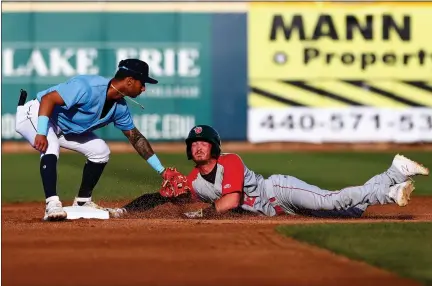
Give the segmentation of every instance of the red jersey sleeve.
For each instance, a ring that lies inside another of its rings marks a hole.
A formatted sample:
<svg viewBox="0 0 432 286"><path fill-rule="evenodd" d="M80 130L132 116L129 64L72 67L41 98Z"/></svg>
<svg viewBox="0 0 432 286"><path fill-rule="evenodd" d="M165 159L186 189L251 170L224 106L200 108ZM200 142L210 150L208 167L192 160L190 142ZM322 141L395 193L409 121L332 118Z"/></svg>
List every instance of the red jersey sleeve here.
<svg viewBox="0 0 432 286"><path fill-rule="evenodd" d="M222 182L222 195L223 195L235 192L242 192L244 183L244 165L241 159L238 155L234 154L228 154L220 156L219 164L223 166L224 170Z"/></svg>
<svg viewBox="0 0 432 286"><path fill-rule="evenodd" d="M191 190L192 199L196 201L198 200L198 197L195 190L193 189L192 182L195 181L198 175L199 171L197 168L194 168L189 174L187 177L187 179L189 186Z"/></svg>

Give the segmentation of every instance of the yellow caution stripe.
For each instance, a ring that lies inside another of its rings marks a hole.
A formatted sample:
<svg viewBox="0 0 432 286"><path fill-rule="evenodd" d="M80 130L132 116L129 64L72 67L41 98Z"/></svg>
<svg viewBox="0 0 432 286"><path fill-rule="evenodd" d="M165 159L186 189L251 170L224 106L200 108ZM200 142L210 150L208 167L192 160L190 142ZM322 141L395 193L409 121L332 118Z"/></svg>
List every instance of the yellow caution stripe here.
<svg viewBox="0 0 432 286"><path fill-rule="evenodd" d="M400 100L405 100L409 104L413 106L432 106L432 93L422 89L411 86L402 82L397 81L381 80L383 81L369 82L368 80L367 84L369 85L383 90L390 91Z"/></svg>
<svg viewBox="0 0 432 286"><path fill-rule="evenodd" d="M301 89L310 93L311 94L318 94L321 98L321 102L314 101L314 105L320 107L330 107L353 106L361 106L362 104L343 96L342 97L340 93L336 93L335 90L327 90L319 88L312 86L310 82L300 81L284 81L285 84L291 85L297 88L297 89Z"/></svg>
<svg viewBox="0 0 432 286"><path fill-rule="evenodd" d="M366 81L358 80L319 80L297 81L287 80L283 81L277 80L256 80L251 82L251 92L249 102L250 106L282 107L280 105L291 106L332 107L363 106L384 107L398 108L405 107L427 107L432 106L432 82L424 81L379 80L370 80Z"/></svg>
<svg viewBox="0 0 432 286"><path fill-rule="evenodd" d="M432 96L432 82L420 81L402 81L406 84L416 88L416 91L420 89L421 90L428 93L427 94L428 96Z"/></svg>
<svg viewBox="0 0 432 286"><path fill-rule="evenodd" d="M305 106L296 101L288 99L284 97L277 94L275 94L271 92L262 88L259 88L255 86L251 86L250 89L251 90L251 94L254 94L256 98L257 96L261 97L261 99L269 99L274 101L272 102L276 102L284 104L287 106ZM267 101L267 105L271 102Z"/></svg>
<svg viewBox="0 0 432 286"><path fill-rule="evenodd" d="M292 105L289 103L283 103L280 101L261 94L254 92L250 92L248 96L248 106L251 107L266 107L283 108Z"/></svg>
<svg viewBox="0 0 432 286"><path fill-rule="evenodd" d="M342 102L341 100L335 99L325 95L321 94L298 85L279 81L265 80L261 81L252 82L253 88L260 90L262 95L262 91L265 91L267 95L271 95L275 96L283 101L292 102L297 103L298 106L305 106L326 107L349 106L348 102Z"/></svg>
<svg viewBox="0 0 432 286"><path fill-rule="evenodd" d="M360 86L356 86L343 81L337 80L324 80L322 81L311 81L307 83L311 86L326 90L331 90L336 92L343 97L362 104L366 106L387 107L402 107L406 106L406 104L384 97L369 90L365 88Z"/></svg>
<svg viewBox="0 0 432 286"><path fill-rule="evenodd" d="M408 106L416 107L423 106L409 99L407 99L403 97L401 97L394 93L394 90L381 84L380 85L381 80L379 81L374 81L373 83L370 81L345 81L356 86L364 88L370 92L372 92L378 94L383 97L385 97L391 99L396 102L400 102Z"/></svg>

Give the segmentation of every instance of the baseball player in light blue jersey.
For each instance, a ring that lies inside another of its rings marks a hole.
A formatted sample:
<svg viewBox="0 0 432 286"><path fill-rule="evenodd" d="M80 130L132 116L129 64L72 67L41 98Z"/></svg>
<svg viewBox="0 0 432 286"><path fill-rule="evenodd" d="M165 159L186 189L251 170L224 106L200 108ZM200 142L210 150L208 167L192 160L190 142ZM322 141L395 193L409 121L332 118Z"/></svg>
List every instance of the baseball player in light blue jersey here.
<svg viewBox="0 0 432 286"><path fill-rule="evenodd" d="M232 153L221 153L221 140L216 130L209 125L198 125L193 128L186 139L187 157L196 164L185 180L181 177L177 182L175 177L170 185L164 183L158 193L151 195L147 194L133 201L124 207L129 211L145 210L174 199L186 202L200 201L212 204L208 208L184 214L189 218L210 217L226 213L235 210L240 210L267 216L274 216L284 214L297 214L321 217L361 217L368 206L374 205L395 204L402 206L407 206L414 187L411 177L418 175L429 175L429 169L401 155L396 155L388 169L374 176L362 185L352 186L333 191L326 190L289 175L276 174L265 178L247 167L239 155ZM181 188L175 187L180 184L184 184Z"/></svg>
<svg viewBox="0 0 432 286"><path fill-rule="evenodd" d="M123 132L137 152L147 161L153 169L164 177L165 169L147 140L134 125L132 118L125 100L125 96L135 98L145 91L146 83L155 84L159 82L149 76L149 64L137 59L128 59L120 61L115 77L110 79L95 75L79 75L71 78L65 82L51 87L38 93L35 99L25 103L26 95L22 95L18 104L16 118L16 131L24 137L34 148L40 152L40 173L46 199L46 206L44 220L62 220L67 217L57 192L57 163L59 156L60 147L76 151L84 155L87 159L84 166L82 180L78 195L74 200L73 206L83 206L101 208L92 201L92 192L101 176L109 158L110 150L107 144L92 132L111 123ZM112 216L116 216L124 210L121 209L109 209Z"/></svg>

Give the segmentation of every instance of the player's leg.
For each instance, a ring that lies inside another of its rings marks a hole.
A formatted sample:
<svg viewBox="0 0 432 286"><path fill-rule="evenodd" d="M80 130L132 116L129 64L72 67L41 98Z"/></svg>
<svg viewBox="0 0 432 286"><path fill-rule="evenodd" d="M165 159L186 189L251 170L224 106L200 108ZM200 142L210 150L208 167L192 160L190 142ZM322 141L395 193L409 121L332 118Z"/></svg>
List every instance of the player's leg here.
<svg viewBox="0 0 432 286"><path fill-rule="evenodd" d="M59 144L56 132L57 127L50 123L47 136L48 146L47 151L43 154L40 155L40 174L45 194L46 206L44 220L61 220L66 219L67 215L63 208L57 192L57 162L59 155ZM16 117L16 131L21 135L33 146L36 134L37 134L37 119L39 107L39 103L35 100L27 102L25 105L18 105Z"/></svg>
<svg viewBox="0 0 432 286"><path fill-rule="evenodd" d="M279 200L286 209L296 212L307 213L318 216L360 217L369 205L395 203L401 206L407 205L411 193L414 189L412 182L407 180L411 177L417 175L429 175L429 170L420 164L405 157L400 155L396 155L393 160L392 164L386 171L371 178L364 185L345 188L336 192L320 189L320 188L293 177L278 175L272 177L273 188Z"/></svg>
<svg viewBox="0 0 432 286"><path fill-rule="evenodd" d="M425 167L418 163L404 156L397 154L394 158L390 167L384 172L375 176L368 180L365 184L384 184L392 186L393 185L402 183L412 176L421 175L425 176L429 175L429 170Z"/></svg>
<svg viewBox="0 0 432 286"><path fill-rule="evenodd" d="M64 148L76 151L86 156L87 159L83 168L82 179L79 191L77 197L74 198L73 206L78 206L91 207L105 210L109 212L111 217L115 217L116 218L122 216L126 211L122 208L105 208L95 204L92 200L93 191L99 180L109 160L110 150L105 141L100 138L95 134L90 132L85 134L75 135L64 135L59 137L60 146Z"/></svg>
<svg viewBox="0 0 432 286"><path fill-rule="evenodd" d="M151 193L147 194L144 194L130 202L126 205L123 207L128 213L131 212L135 212L144 211L155 208L156 207L163 204L174 201L174 199L161 196L159 193Z"/></svg>
<svg viewBox="0 0 432 286"><path fill-rule="evenodd" d="M360 204L353 207L350 207L346 209L326 210L321 210L301 209L297 209L295 213L307 216L326 218L357 218L361 217L366 210L368 206L368 204Z"/></svg>
<svg viewBox="0 0 432 286"><path fill-rule="evenodd" d="M109 160L110 150L106 142L90 131L90 133L75 135L62 135L59 139L61 147L81 153L87 158L83 168L82 179L78 195L75 199L74 204L80 205L91 204L91 199L93 191L99 180Z"/></svg>
<svg viewBox="0 0 432 286"><path fill-rule="evenodd" d="M408 176L407 176L403 174L399 171L397 169L393 164L392 166L384 172L380 174L378 174L369 179L365 184L383 184L391 186L397 184L404 182L408 179Z"/></svg>
<svg viewBox="0 0 432 286"><path fill-rule="evenodd" d="M412 193L413 186L411 181L405 182L391 186L386 184L367 184L360 186L354 186L345 188L338 191L328 191L307 183L294 177L277 175L270 178L274 186L273 189L280 203L296 213L302 213L306 212L319 214L323 215L327 213L333 216L339 216L344 217L348 216L357 217L361 216L364 211L366 206L381 204L397 203L403 206L401 196Z"/></svg>

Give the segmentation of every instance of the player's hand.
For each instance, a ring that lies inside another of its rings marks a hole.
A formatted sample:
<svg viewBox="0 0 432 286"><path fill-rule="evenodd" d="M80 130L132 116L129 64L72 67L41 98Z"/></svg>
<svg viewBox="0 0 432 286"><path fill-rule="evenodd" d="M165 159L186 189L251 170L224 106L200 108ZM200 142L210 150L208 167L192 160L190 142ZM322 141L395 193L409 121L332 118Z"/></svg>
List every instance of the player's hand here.
<svg viewBox="0 0 432 286"><path fill-rule="evenodd" d="M42 153L45 153L48 147L48 142L46 136L38 134L37 134L35 138L34 147L37 150Z"/></svg>
<svg viewBox="0 0 432 286"><path fill-rule="evenodd" d="M167 169L165 168L162 173L160 173L161 176L164 180L167 179L167 174L166 176L167 172Z"/></svg>

